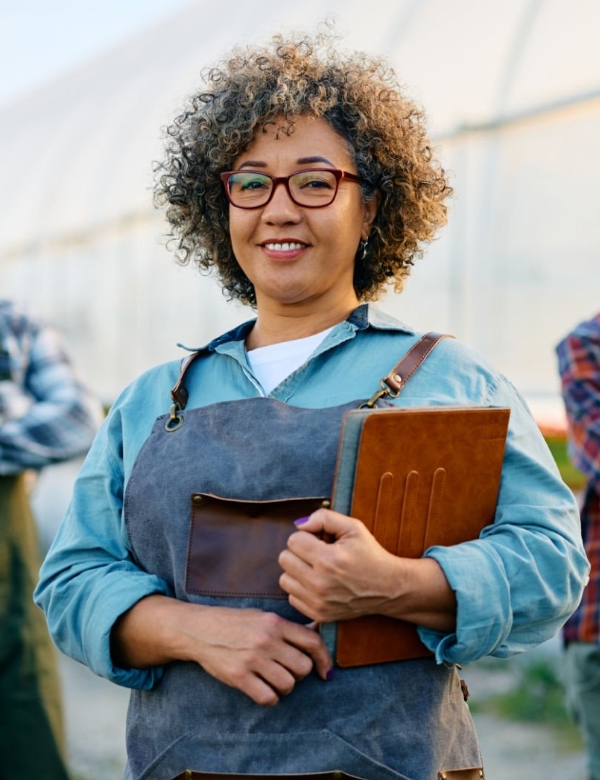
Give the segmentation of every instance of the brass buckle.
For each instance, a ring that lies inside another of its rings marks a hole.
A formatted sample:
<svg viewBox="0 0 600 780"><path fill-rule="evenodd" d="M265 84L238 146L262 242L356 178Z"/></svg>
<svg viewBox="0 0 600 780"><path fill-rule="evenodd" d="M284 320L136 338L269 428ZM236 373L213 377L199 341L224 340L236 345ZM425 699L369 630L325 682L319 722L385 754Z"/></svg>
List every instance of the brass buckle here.
<svg viewBox="0 0 600 780"><path fill-rule="evenodd" d="M399 396L399 391L393 392L389 386L385 383L385 379L380 379L380 389L375 392L368 401L359 406L360 409L369 408L373 408L378 400L385 397L396 398Z"/></svg>
<svg viewBox="0 0 600 780"><path fill-rule="evenodd" d="M180 413L180 408L177 403L173 403L169 411L169 418L165 424L165 430L170 433L180 428L183 423L184 418Z"/></svg>

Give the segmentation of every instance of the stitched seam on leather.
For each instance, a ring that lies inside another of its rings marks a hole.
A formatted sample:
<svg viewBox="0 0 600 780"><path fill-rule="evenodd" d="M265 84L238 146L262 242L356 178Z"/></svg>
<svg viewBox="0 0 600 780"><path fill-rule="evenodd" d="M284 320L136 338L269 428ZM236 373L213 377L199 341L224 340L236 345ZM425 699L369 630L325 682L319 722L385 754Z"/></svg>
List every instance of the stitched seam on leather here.
<svg viewBox="0 0 600 780"><path fill-rule="evenodd" d="M429 347L425 353L424 353L419 361L407 375L403 379L403 386L407 382L422 364L432 351L437 345L445 336L443 336L440 338L435 340ZM413 347L414 350L418 345L418 344Z"/></svg>

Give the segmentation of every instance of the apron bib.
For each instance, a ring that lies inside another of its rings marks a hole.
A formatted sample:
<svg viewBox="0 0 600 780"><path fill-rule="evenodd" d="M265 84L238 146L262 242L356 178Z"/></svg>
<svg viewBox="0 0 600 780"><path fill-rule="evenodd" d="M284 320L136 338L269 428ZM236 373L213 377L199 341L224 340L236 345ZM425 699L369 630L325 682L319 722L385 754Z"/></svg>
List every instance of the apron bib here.
<svg viewBox="0 0 600 780"><path fill-rule="evenodd" d="M320 409L294 407L274 399L259 397L215 404L158 418L134 465L125 496L125 521L137 565L167 581L177 599L200 604L262 609L303 624L310 620L292 608L278 585L277 556L295 528L291 520L311 512L331 497L342 415L361 401ZM440 770L481 766L479 748L457 672L428 658L347 669L337 667L332 680L325 683L312 673L274 707L261 707L241 692L218 681L194 663L169 663L159 683L150 691L132 691L127 719L128 779L165 780L188 771L258 775L305 774L338 771L366 780L434 780Z"/></svg>

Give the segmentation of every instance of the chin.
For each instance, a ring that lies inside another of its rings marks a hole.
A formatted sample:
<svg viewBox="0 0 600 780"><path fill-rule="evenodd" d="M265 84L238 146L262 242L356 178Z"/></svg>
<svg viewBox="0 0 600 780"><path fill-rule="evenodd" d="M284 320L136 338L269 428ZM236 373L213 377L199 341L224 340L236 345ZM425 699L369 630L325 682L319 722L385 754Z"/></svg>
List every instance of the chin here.
<svg viewBox="0 0 600 780"><path fill-rule="evenodd" d="M275 289L263 290L262 293L257 293L257 302L258 306L270 302L274 302L283 305L295 305L304 303L308 301L320 297L314 293L304 288L300 288L296 286L288 286L283 289Z"/></svg>

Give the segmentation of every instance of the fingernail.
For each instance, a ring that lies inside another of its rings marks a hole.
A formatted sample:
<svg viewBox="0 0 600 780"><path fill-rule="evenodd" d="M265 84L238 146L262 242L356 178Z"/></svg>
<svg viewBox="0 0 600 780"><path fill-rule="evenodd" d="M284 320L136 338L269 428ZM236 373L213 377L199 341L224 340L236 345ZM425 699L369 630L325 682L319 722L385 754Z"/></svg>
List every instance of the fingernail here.
<svg viewBox="0 0 600 780"><path fill-rule="evenodd" d="M333 678L334 670L335 669L331 668L327 671L326 675L326 679L327 681L331 681Z"/></svg>
<svg viewBox="0 0 600 780"><path fill-rule="evenodd" d="M294 521L294 524L297 526L302 525L307 522L310 518L309 516L305 516L299 518Z"/></svg>

